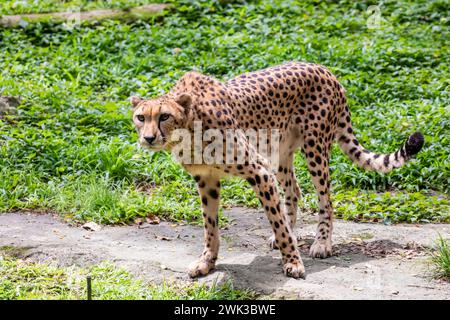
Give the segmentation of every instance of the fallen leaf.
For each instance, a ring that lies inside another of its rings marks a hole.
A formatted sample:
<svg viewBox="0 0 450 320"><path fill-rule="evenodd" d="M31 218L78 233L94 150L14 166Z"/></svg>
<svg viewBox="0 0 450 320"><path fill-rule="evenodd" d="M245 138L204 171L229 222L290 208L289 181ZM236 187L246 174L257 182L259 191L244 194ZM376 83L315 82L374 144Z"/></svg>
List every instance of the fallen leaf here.
<svg viewBox="0 0 450 320"><path fill-rule="evenodd" d="M152 214L149 214L146 219L147 223L152 224L158 224L160 223L160 219L156 216Z"/></svg>
<svg viewBox="0 0 450 320"><path fill-rule="evenodd" d="M298 246L300 247L308 244L304 241L302 240L300 241L298 241Z"/></svg>
<svg viewBox="0 0 450 320"><path fill-rule="evenodd" d="M54 228L53 233L55 233L55 235L57 235L60 239L64 239L65 237L66 236L59 231L55 229Z"/></svg>
<svg viewBox="0 0 450 320"><path fill-rule="evenodd" d="M136 218L135 220L134 218L134 223L140 226L141 225L143 224L143 219L141 218Z"/></svg>

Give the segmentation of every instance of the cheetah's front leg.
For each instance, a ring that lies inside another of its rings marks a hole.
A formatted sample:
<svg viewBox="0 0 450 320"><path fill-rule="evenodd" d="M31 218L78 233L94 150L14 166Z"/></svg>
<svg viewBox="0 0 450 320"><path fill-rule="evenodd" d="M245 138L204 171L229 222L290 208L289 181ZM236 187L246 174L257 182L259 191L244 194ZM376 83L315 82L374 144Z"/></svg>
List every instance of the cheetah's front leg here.
<svg viewBox="0 0 450 320"><path fill-rule="evenodd" d="M247 167L241 169L237 166L232 169L235 174L244 178L251 184L261 203L265 211L273 230L275 242L276 246L280 249L283 263L283 270L286 275L295 278L305 278L305 269L297 247L297 242L290 225L290 220L284 211L284 206L281 206L280 200L280 196L277 190L275 175L271 173L270 169L261 162L257 164L251 164Z"/></svg>
<svg viewBox="0 0 450 320"><path fill-rule="evenodd" d="M202 205L204 224L204 249L200 258L189 266L189 276L194 278L200 276L208 274L215 267L215 263L217 259L219 247L218 213L220 188L220 182L218 178L207 176L194 176L194 179L197 181L199 194L201 199Z"/></svg>

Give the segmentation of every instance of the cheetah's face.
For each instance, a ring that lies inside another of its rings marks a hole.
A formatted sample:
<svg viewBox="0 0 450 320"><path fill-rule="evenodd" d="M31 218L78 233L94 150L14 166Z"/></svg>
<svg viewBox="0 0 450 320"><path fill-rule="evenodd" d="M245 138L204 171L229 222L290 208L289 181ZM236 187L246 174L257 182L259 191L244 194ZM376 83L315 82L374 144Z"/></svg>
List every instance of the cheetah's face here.
<svg viewBox="0 0 450 320"><path fill-rule="evenodd" d="M131 102L133 106L133 121L139 135L139 143L144 147L155 151L164 150L170 150L171 144L171 135L174 130L183 128L186 121L186 119L191 102L191 97L185 93L175 98L165 96L149 100L145 100L138 97L131 97Z"/></svg>

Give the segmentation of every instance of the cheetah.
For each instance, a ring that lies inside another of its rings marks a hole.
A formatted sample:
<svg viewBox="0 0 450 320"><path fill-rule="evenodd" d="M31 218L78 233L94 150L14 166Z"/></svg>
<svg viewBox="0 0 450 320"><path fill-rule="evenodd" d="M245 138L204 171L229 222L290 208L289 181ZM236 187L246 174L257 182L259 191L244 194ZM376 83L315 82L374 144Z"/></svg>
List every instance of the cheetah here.
<svg viewBox="0 0 450 320"><path fill-rule="evenodd" d="M330 175L329 162L332 144L336 142L353 163L365 169L386 172L400 167L420 151L424 143L424 136L419 132L412 133L398 151L387 154L378 154L367 150L356 139L352 126L344 89L335 76L324 66L303 62L289 62L253 72L245 73L225 82L197 72L188 72L179 79L169 92L153 99L144 99L134 96L130 98L133 109L133 120L142 146L155 151L173 149L177 143L170 137L179 129L186 129L189 135L194 135L195 123L199 123L203 130L213 129L228 137L229 130L261 129L278 130L278 163L274 170L271 166L271 161L257 151L255 145L241 132L234 135L234 145L231 149L231 160L237 160L237 155L244 156L244 162L218 163L180 163L196 180L201 201L204 224L204 249L199 259L190 265L188 274L192 277L205 275L215 268L219 247L218 213L220 194L220 180L227 176L236 176L244 179L251 185L263 208L272 228L271 247L280 249L284 274L294 278L305 278L305 269L297 247L297 239L293 232L296 221L298 203L301 198L301 191L297 183L293 163L294 151L301 149L317 193L319 210L319 220L314 242L310 248L310 256L314 258L325 258L332 255L333 208L330 199ZM245 159L252 152L257 155L251 162ZM203 141L200 145L191 149L205 149L207 144ZM282 202L278 184L284 192L284 201ZM221 156L230 156L229 150ZM267 139L268 145L274 141Z"/></svg>

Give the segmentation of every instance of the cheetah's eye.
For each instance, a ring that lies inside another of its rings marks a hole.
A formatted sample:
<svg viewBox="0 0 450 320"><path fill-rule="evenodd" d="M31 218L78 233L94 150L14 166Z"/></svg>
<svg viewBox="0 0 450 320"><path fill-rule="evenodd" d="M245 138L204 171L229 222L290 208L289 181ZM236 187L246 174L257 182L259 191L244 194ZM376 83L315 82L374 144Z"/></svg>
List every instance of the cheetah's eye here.
<svg viewBox="0 0 450 320"><path fill-rule="evenodd" d="M142 122L146 121L145 120L145 117L142 115L137 115L137 119Z"/></svg>
<svg viewBox="0 0 450 320"><path fill-rule="evenodd" d="M171 116L168 114L161 114L159 120L161 121L165 121Z"/></svg>

